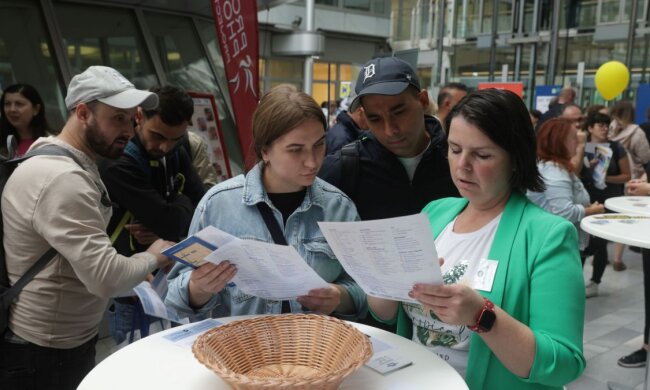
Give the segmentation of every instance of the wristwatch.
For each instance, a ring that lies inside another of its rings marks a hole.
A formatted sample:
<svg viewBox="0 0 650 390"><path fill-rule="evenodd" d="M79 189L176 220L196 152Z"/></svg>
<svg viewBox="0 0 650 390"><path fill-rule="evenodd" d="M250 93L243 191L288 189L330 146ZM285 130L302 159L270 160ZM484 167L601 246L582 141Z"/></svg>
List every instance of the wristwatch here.
<svg viewBox="0 0 650 390"><path fill-rule="evenodd" d="M476 319L476 321L474 325L467 327L473 331L479 333L487 332L491 330L495 322L496 318L495 309L494 305L491 301L484 297L484 304Z"/></svg>

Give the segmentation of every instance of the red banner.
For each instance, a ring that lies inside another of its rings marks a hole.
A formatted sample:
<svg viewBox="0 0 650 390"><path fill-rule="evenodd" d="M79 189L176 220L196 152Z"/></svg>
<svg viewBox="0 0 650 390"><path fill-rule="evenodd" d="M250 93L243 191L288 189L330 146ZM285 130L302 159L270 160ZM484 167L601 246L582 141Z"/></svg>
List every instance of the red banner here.
<svg viewBox="0 0 650 390"><path fill-rule="evenodd" d="M213 14L222 56L228 81L228 86L237 126L240 144L246 167L250 168L254 161L254 156L248 156L252 150L252 131L251 126L253 113L258 104L259 96L259 87L258 58L259 54L258 41L257 2L252 0L213 0Z"/></svg>

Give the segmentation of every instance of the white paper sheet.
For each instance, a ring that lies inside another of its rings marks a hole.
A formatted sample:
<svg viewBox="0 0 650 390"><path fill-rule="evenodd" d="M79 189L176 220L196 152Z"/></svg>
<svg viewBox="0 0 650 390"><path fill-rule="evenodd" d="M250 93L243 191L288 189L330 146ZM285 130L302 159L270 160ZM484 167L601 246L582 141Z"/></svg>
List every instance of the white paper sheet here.
<svg viewBox="0 0 650 390"><path fill-rule="evenodd" d="M237 272L233 281L241 290L250 295L275 300L282 300L291 299L307 294L310 289L324 288L329 286L301 257L293 247L249 240L235 240L221 247L207 256L206 260L217 264L225 259L237 266Z"/></svg>
<svg viewBox="0 0 650 390"><path fill-rule="evenodd" d="M145 313L152 316L169 320L178 323L185 324L189 323L189 318L180 318L176 310L171 307L166 306L160 297L149 282L145 281L134 288L134 290L141 302Z"/></svg>
<svg viewBox="0 0 650 390"><path fill-rule="evenodd" d="M409 216L378 220L353 222L318 222L321 230L338 259L347 272L362 288L369 295L395 300L416 302L407 295L415 283L442 284L442 275L429 223L424 213Z"/></svg>

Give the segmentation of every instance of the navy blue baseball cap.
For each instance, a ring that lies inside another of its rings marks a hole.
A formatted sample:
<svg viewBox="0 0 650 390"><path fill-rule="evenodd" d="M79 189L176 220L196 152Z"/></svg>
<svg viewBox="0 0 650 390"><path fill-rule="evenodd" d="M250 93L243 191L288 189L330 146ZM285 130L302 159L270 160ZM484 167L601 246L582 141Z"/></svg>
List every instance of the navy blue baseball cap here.
<svg viewBox="0 0 650 390"><path fill-rule="evenodd" d="M350 111L354 111L360 106L360 100L362 96L371 94L386 95L397 95L403 92L410 85L414 86L419 92L421 90L419 80L414 70L408 62L396 57L380 57L368 61L362 68L359 73L355 87L357 95L350 105Z"/></svg>

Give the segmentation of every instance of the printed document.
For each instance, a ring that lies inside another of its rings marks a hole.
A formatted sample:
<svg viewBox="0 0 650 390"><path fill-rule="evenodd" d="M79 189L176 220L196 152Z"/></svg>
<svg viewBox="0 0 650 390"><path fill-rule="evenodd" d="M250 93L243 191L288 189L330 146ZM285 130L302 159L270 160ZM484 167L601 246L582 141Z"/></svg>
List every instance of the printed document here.
<svg viewBox="0 0 650 390"><path fill-rule="evenodd" d="M347 272L362 288L369 295L400 301L417 302L407 295L415 283L443 284L442 275L429 222L423 213L409 216L378 220L353 222L319 222L320 228L339 261Z"/></svg>
<svg viewBox="0 0 650 390"><path fill-rule="evenodd" d="M175 260L195 268L207 262L218 264L226 259L237 267L237 272L232 282L240 289L247 294L271 300L282 300L293 299L299 296L306 295L310 290L330 286L305 261L293 247L237 238L210 225L193 236L162 252Z"/></svg>

